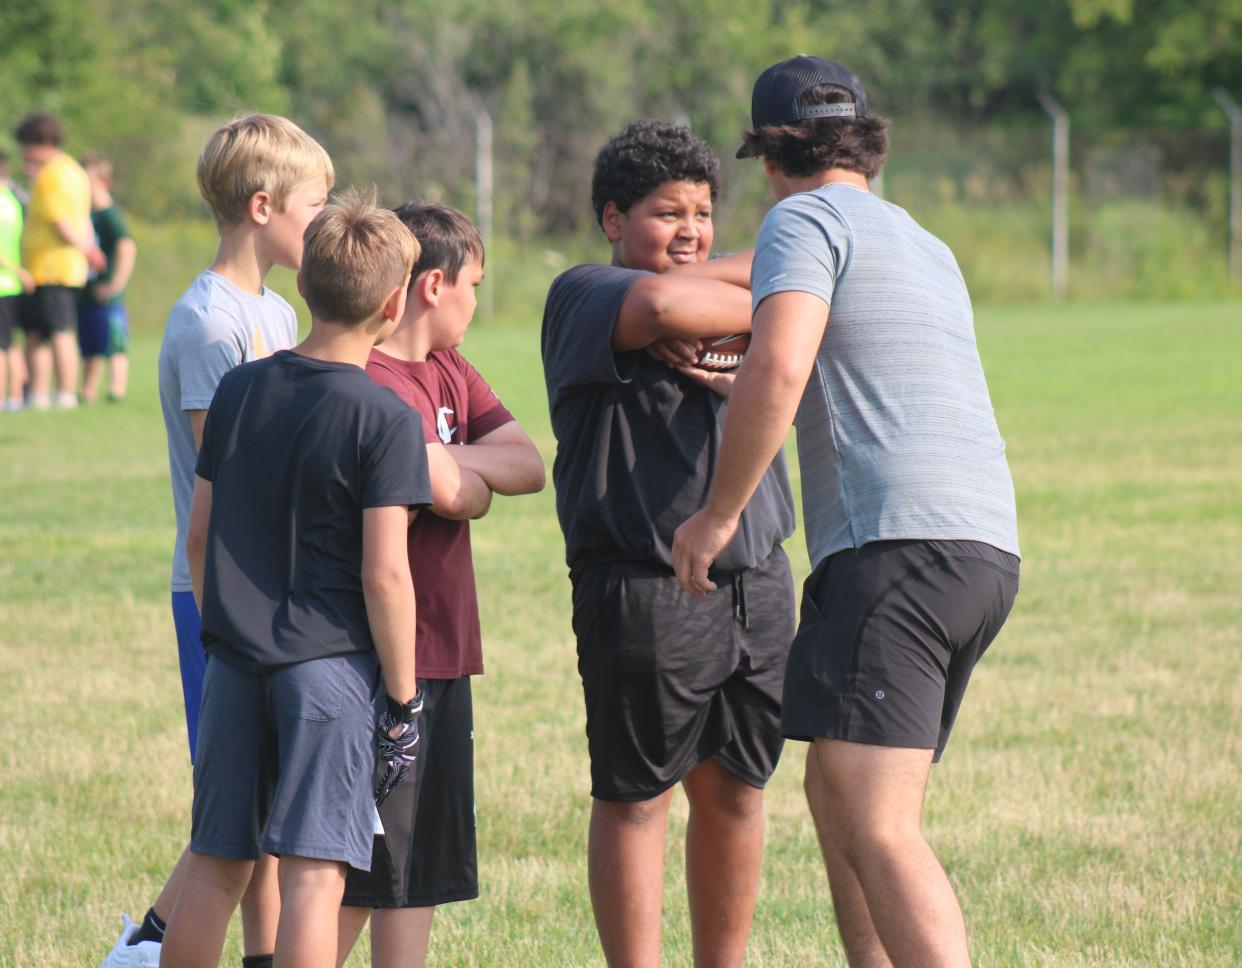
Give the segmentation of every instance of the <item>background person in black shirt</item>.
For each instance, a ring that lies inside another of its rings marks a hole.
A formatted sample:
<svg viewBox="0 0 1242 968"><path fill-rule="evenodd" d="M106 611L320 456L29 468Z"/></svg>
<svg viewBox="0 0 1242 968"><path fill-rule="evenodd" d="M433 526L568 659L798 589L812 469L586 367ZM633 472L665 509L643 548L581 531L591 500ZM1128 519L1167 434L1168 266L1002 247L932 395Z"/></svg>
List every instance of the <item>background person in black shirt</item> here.
<svg viewBox="0 0 1242 968"><path fill-rule="evenodd" d="M717 563L718 593L699 601L680 590L670 562L674 527L703 504L714 469L731 378L692 367L704 338L748 331L750 253L708 261L713 235L711 207L718 190L718 162L709 147L684 128L645 120L631 125L599 153L593 181L594 212L612 248L612 265L581 265L561 274L550 289L543 322L542 352L557 452L553 475L573 586L573 619L586 702L593 798L588 861L592 904L605 955L610 964L659 965L665 827L673 788L680 782L688 797L687 876L696 964L741 965L753 914L762 856L764 787L780 756L779 712L785 656L793 634L794 600L788 562L779 545L795 525L784 461L778 457L744 513L737 537Z"/></svg>

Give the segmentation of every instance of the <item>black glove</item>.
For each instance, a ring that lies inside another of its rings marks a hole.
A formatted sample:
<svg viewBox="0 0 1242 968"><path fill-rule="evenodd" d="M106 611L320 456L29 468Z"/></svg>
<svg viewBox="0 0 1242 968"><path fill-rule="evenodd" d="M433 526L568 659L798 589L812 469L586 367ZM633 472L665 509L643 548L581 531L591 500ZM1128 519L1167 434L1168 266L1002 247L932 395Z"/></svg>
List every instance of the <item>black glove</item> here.
<svg viewBox="0 0 1242 968"><path fill-rule="evenodd" d="M375 798L377 807L407 778L416 763L420 733L418 720L423 710L423 696L421 688L410 701L403 704L387 696L386 708L376 725L377 754L385 770L375 788ZM394 727L401 727L395 739L390 733Z"/></svg>

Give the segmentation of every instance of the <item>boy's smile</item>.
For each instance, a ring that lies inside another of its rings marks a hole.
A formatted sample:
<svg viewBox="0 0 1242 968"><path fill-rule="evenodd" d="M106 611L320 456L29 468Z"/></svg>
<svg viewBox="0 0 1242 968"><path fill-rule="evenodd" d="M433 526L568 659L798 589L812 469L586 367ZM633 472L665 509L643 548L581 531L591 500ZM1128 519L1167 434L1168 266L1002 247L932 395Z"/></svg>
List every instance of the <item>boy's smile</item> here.
<svg viewBox="0 0 1242 968"><path fill-rule="evenodd" d="M711 193L709 184L687 181L669 181L658 187L623 213L611 201L604 207L603 229L613 246L613 263L624 267L661 273L675 266L706 260L709 256L714 234Z"/></svg>

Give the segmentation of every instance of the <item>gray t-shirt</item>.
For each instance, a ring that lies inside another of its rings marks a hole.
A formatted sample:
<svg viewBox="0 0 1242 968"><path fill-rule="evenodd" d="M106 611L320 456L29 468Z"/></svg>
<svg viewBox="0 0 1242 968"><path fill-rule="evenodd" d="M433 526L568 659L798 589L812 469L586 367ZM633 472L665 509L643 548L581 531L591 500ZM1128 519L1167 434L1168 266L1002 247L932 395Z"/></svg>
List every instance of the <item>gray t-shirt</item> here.
<svg viewBox="0 0 1242 968"><path fill-rule="evenodd" d="M280 296L266 287L261 295L249 294L210 270L200 274L169 312L158 363L160 397L167 437L172 489L177 528L172 570L172 591L179 592L192 590L184 544L193 491L197 453L188 411L208 409L221 378L240 363L262 358L278 350L291 348L296 341L297 323L293 308Z"/></svg>
<svg viewBox="0 0 1242 968"><path fill-rule="evenodd" d="M796 291L816 295L830 306L829 322L796 418L808 548L813 566L835 552L881 539L974 539L1019 556L1013 486L975 342L972 310L965 284L951 251L900 208L864 191L838 184L785 198L768 213L759 232L752 274L753 307L777 292Z"/></svg>

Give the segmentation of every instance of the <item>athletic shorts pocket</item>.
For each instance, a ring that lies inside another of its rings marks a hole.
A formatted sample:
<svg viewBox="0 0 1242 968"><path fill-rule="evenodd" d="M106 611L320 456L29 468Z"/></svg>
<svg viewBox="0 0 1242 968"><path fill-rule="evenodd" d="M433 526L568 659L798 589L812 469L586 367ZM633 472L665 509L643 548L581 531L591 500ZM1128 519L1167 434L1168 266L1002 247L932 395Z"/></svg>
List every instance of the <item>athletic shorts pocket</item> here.
<svg viewBox="0 0 1242 968"><path fill-rule="evenodd" d="M341 716L346 690L345 678L349 671L345 657L335 656L305 662L280 670L277 674L275 709L279 715L310 722L334 722Z"/></svg>

